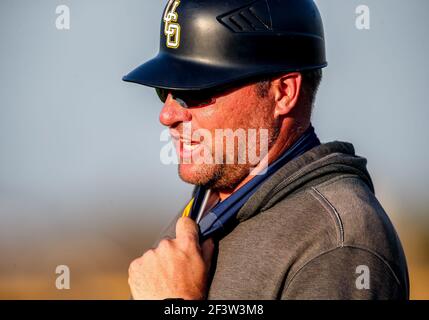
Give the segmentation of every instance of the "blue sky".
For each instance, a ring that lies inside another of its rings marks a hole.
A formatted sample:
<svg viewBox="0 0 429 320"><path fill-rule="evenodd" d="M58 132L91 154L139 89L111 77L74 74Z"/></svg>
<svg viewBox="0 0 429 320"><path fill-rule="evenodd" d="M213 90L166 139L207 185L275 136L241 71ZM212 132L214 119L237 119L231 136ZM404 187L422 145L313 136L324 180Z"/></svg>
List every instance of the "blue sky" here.
<svg viewBox="0 0 429 320"><path fill-rule="evenodd" d="M164 4L159 1L70 0L58 1L3 0L0 4L0 32L2 43L0 54L0 213L12 226L17 220L49 225L55 221L61 225L72 219L76 223L102 218L103 210L111 204L124 220L134 221L137 212L144 218L164 220L176 213L188 198L191 187L178 180L176 167L162 165L159 160L161 126L157 121L161 105L152 89L121 82L122 76L140 63L156 54L159 40L160 18ZM313 123L322 141L340 140L353 142L359 155L367 157L379 198L387 210L399 215L406 215L415 208L427 207L429 162L427 119L429 115L426 99L428 86L428 22L426 16L429 6L428 0L367 0L371 15L371 29L362 31L355 28L355 9L362 1L318 0L324 20L329 62L316 104ZM71 30L61 32L55 28L55 7L60 4L69 5L71 12Z"/></svg>

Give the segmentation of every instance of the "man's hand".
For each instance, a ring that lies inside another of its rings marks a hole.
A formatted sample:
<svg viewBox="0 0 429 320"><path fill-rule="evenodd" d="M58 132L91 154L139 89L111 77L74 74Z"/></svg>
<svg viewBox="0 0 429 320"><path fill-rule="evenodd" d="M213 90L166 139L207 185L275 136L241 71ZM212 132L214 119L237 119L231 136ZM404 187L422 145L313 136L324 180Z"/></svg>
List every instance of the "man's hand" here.
<svg viewBox="0 0 429 320"><path fill-rule="evenodd" d="M212 239L208 239L200 247L199 242L198 226L192 219L184 217L179 219L176 225L176 239L172 240L165 239L161 241L156 249L149 250L141 257L133 261L129 268L129 278L128 282L130 286L132 295L134 299L145 300L173 298L180 298L192 300L206 298L207 289L208 275L214 248L214 244Z"/></svg>

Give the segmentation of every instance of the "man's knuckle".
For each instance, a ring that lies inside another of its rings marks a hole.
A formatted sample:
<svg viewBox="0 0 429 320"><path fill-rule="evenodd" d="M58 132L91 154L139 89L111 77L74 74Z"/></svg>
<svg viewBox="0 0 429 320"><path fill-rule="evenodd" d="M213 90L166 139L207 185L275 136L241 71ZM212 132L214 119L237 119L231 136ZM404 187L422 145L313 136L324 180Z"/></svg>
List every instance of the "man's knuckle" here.
<svg viewBox="0 0 429 320"><path fill-rule="evenodd" d="M133 273L134 272L138 269L139 269L140 263L140 259L142 258L139 258L134 260L130 263L129 268L129 274Z"/></svg>
<svg viewBox="0 0 429 320"><path fill-rule="evenodd" d="M164 239L159 243L158 248L161 250L166 250L171 248L173 244L172 241L173 240L168 239Z"/></svg>
<svg viewBox="0 0 429 320"><path fill-rule="evenodd" d="M139 261L142 262L147 261L145 260L149 259L155 255L155 249L150 249L146 251L140 259L139 257Z"/></svg>

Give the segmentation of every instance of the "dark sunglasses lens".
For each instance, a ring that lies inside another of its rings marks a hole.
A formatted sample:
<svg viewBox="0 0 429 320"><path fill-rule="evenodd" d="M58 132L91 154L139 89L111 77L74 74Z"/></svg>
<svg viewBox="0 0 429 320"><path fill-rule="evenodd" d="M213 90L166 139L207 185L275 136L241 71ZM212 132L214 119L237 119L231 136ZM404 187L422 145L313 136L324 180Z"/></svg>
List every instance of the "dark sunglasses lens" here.
<svg viewBox="0 0 429 320"><path fill-rule="evenodd" d="M175 99L179 99L185 103L187 107L192 107L203 106L211 104L213 101L213 93L211 92L198 92L188 91L184 91L182 92L175 92L174 91L173 96Z"/></svg>
<svg viewBox="0 0 429 320"><path fill-rule="evenodd" d="M156 88L156 92L160 100L165 103L170 92L172 94L172 98L179 102L183 107L191 107L204 106L213 103L215 92L211 91L172 91L160 88Z"/></svg>
<svg viewBox="0 0 429 320"><path fill-rule="evenodd" d="M165 103L168 97L169 91L164 89L158 88L156 88L156 92L160 100L164 103Z"/></svg>

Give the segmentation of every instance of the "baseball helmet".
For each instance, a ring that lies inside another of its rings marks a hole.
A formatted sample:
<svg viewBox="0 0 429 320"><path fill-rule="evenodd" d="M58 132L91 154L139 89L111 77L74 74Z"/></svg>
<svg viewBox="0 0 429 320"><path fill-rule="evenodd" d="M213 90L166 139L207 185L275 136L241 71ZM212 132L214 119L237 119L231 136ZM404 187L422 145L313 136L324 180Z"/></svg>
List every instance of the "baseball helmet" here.
<svg viewBox="0 0 429 320"><path fill-rule="evenodd" d="M124 76L123 80L156 88L176 90L200 90L226 86L240 81L277 74L323 68L327 66L325 50L324 32L321 16L313 0L181 0L168 0L162 18L160 40L160 47L158 55Z"/></svg>

